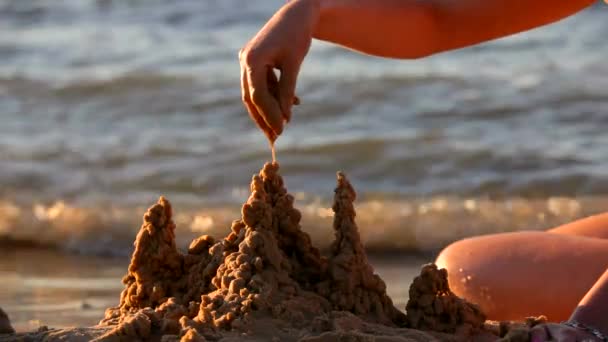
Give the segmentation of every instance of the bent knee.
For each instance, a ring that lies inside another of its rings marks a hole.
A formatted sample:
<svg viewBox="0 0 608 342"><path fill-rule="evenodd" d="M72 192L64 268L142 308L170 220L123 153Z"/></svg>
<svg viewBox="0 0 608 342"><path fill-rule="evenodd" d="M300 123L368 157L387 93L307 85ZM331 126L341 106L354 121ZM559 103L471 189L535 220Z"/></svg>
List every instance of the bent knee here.
<svg viewBox="0 0 608 342"><path fill-rule="evenodd" d="M503 316L501 306L504 310L503 301L496 301L503 291L498 289L501 276L496 273L501 269L508 272L508 266L504 264L504 260L500 260L495 256L496 251L488 250L489 242L503 237L492 235L488 236L470 238L454 242L443 249L436 258L436 263L439 268L445 268L448 272L448 281L451 289L456 295L480 306L485 313L492 319Z"/></svg>
<svg viewBox="0 0 608 342"><path fill-rule="evenodd" d="M448 272L457 273L483 272L497 269L496 266L506 266L519 260L523 261L534 254L548 252L542 248L544 238L550 234L542 232L513 232L511 233L506 233L487 235L463 239L455 242L451 244L442 250L436 259L436 264L441 268L446 268ZM534 240L534 244L529 243Z"/></svg>
<svg viewBox="0 0 608 342"><path fill-rule="evenodd" d="M459 249L458 242L454 242L446 247L440 252L435 261L438 268L444 268L448 270L448 272L452 272L452 266L454 259L453 255L458 252Z"/></svg>
<svg viewBox="0 0 608 342"><path fill-rule="evenodd" d="M565 319L585 292L606 268L608 261L608 240L569 236L542 232L517 232L482 236L458 241L445 248L436 259L437 266L448 270L448 281L454 293L472 302L479 304L491 319L520 319L527 316L545 314L555 319ZM526 298L526 301L514 301L513 298ZM544 289L539 292L532 289ZM575 255L570 251L578 251ZM547 279L554 280L548 283ZM561 298L560 302L554 299Z"/></svg>
<svg viewBox="0 0 608 342"><path fill-rule="evenodd" d="M469 300L472 294L469 292L474 292L469 285L473 275L471 271L479 267L478 262L473 262L475 257L475 252L471 247L470 239L455 242L449 245L442 250L437 257L435 262L439 269L444 268L448 271L448 280L451 288L454 293Z"/></svg>
<svg viewBox="0 0 608 342"><path fill-rule="evenodd" d="M505 309L504 298L507 294L506 288L510 288L510 291L518 292L508 278L521 279L521 273L513 270L520 267L525 262L509 252L513 252L517 245L526 242L538 240L540 236L546 234L541 232L519 232L517 233L507 233L468 238L452 243L441 251L436 260L437 267L448 269L448 281L453 292L457 295L479 305L491 318L497 314L502 315L500 311ZM517 277L514 273L520 273Z"/></svg>

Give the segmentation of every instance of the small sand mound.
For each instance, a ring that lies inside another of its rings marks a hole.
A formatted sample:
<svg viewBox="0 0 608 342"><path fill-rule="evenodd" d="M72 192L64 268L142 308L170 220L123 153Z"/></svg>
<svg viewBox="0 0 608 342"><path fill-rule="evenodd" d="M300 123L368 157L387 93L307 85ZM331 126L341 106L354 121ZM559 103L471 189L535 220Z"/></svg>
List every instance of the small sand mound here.
<svg viewBox="0 0 608 342"><path fill-rule="evenodd" d="M523 322L509 322L505 321L501 322L497 322L493 325L499 329L494 334L503 337L496 342L527 342L531 341L530 330L537 325L547 323L547 317L543 316L537 317L529 317ZM487 321L486 325L487 327L489 323Z"/></svg>
<svg viewBox="0 0 608 342"><path fill-rule="evenodd" d="M433 264L423 266L420 276L415 278L409 290L409 300L406 306L407 319L410 328L468 335L478 332L482 329L486 318L479 307L456 296L449 288L447 270L438 268Z"/></svg>
<svg viewBox="0 0 608 342"><path fill-rule="evenodd" d="M485 318L478 308L455 296L448 288L446 270L439 270L433 265L425 266L412 285L406 315L395 307L386 292L386 285L369 264L355 221L354 201L356 193L344 174L338 173L333 207L335 240L327 257L321 255L300 225L301 213L293 207L294 199L286 190L277 163L267 163L258 175L254 175L251 184L251 194L242 208L242 218L233 222L229 236L217 241L209 236L201 236L192 242L186 255L176 249L171 204L163 197L144 214L144 221L135 241L135 248L127 275L122 279L126 287L122 293L119 306L108 309L102 324L114 327L98 341L130 340L161 336L163 341L189 341L216 340L227 334L241 338L268 336L288 341L317 336L323 340L344 336L356 340L369 340L372 335L407 337L420 341L433 340L433 336L406 328L412 328L470 336L482 329ZM352 335L353 328L358 334Z"/></svg>
<svg viewBox="0 0 608 342"><path fill-rule="evenodd" d="M14 333L15 331L11 325L10 320L7 314L0 307L0 334L7 334Z"/></svg>

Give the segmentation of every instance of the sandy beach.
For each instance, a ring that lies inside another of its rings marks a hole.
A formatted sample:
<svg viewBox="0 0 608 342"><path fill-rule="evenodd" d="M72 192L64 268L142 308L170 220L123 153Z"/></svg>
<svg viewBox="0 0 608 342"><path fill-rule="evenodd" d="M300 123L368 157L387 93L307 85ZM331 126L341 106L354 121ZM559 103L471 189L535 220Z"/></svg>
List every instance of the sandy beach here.
<svg viewBox="0 0 608 342"><path fill-rule="evenodd" d="M267 141L243 106L237 53L286 1L244 1L0 0L0 275L0 341L173 341L180 340L243 341L527 341L527 329L540 321L483 322L483 313L451 292L442 271L429 266L446 246L470 237L526 231L539 232L606 211L608 199L606 144L608 88L606 5L600 1L572 17L523 33L419 59L375 58L314 38L298 76L295 94L302 100L275 146L279 165L265 164L271 157ZM572 273L558 264L566 277ZM542 285L545 273L536 278Z"/></svg>
<svg viewBox="0 0 608 342"><path fill-rule="evenodd" d="M103 318L105 309L117 304L124 286L121 282L129 263L129 258L112 258L70 254L52 249L26 248L17 249L5 245L0 251L0 271L5 289L0 293L0 301L4 310L10 315L12 325L18 333L35 330L42 325L57 328L67 328L75 326L91 326L96 324ZM419 272L420 266L432 260L418 255L395 255L393 256L370 256L370 261L376 272L387 282L387 291L398 307L406 307L408 286Z"/></svg>
<svg viewBox="0 0 608 342"><path fill-rule="evenodd" d="M1 335L2 341L58 341L62 340L87 341L159 340L166 341L242 340L261 341L330 341L345 340L396 341L493 341L510 334L518 337L518 330L506 323L486 322L486 315L475 305L457 297L450 291L446 271L428 263L409 285L407 304L399 308L388 293L385 280L376 273L365 252L355 219L356 192L344 174L338 172L333 207L333 226L335 238L327 255L323 256L300 226L301 213L294 207L294 197L286 191L277 163L269 163L252 179L250 199L243 205L241 218L233 221L230 235L218 240L210 235L202 235L192 241L185 255L176 248L174 210L169 201L163 197L144 214L143 224L135 240L135 247L127 273L121 280L124 285L118 306L106 308L104 317L96 326L58 329L41 324L32 331ZM62 305L73 308L76 325L84 319L87 312L107 303L107 296L117 291L111 279L117 267L107 268L108 274L98 273L94 261L76 267L90 269L82 275L97 278L88 280L97 284L98 300L91 303L64 299ZM75 293L90 286L64 280L59 272L54 283L65 291L70 285ZM27 253L22 253L16 258L27 260ZM40 304L33 309L43 312L45 308ZM33 296L54 295L34 292ZM51 292L53 285L44 288Z"/></svg>

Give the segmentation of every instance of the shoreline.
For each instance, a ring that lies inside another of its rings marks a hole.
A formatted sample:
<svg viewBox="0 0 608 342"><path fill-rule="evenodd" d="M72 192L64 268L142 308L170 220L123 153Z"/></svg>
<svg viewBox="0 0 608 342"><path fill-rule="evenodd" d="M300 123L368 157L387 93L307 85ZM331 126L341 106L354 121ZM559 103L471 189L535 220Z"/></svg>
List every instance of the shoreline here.
<svg viewBox="0 0 608 342"><path fill-rule="evenodd" d="M7 312L15 329L21 333L32 331L43 325L59 329L64 329L76 326L91 326L102 320L105 308L117 304L123 286L120 281L129 264L129 257L82 255L53 248L45 248L41 249L25 247L0 248L0 275L4 280L5 290L0 296L0 306ZM407 285L419 272L419 266L434 259L432 255L403 254L367 255L376 272L387 282L387 291L398 307L404 307L408 298ZM49 268L63 270L61 277L47 276L44 271L38 271L29 266L33 263ZM42 294L47 293L26 305L20 304L24 298L31 297L35 293ZM98 291L98 284L115 283L106 291ZM68 304L60 299L69 296Z"/></svg>

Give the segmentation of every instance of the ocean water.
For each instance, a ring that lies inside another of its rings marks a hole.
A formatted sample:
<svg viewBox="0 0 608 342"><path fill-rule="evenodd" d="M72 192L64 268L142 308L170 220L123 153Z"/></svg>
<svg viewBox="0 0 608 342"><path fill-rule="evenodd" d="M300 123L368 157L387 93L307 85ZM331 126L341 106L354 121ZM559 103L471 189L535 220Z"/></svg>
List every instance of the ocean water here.
<svg viewBox="0 0 608 342"><path fill-rule="evenodd" d="M202 233L221 235L228 231L230 222L239 216L240 205L247 197L250 178L271 158L267 142L248 117L240 101L238 51L283 2L279 1L247 2L231 0L128 0L0 0L0 241L11 246L37 246L98 256L128 256L144 210L163 194L174 203L180 247ZM418 60L392 60L365 56L325 43L315 41L299 75L298 94L304 103L295 109L293 120L277 143L278 158L287 185L303 214L303 227L320 247L326 247L331 235L331 202L337 169L345 171L358 191L358 220L365 243L371 252L431 253L457 239L478 234L527 229L543 229L604 210L608 192L608 134L608 120L607 7L599 3L580 14L553 25L478 46Z"/></svg>

